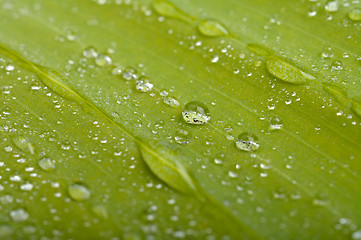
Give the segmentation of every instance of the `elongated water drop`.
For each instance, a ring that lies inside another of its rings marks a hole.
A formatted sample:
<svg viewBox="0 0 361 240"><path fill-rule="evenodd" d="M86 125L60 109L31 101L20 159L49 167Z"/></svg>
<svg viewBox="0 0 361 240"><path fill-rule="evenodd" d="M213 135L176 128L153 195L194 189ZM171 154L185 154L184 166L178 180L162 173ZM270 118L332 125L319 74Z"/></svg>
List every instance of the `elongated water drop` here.
<svg viewBox="0 0 361 240"><path fill-rule="evenodd" d="M258 44L248 44L247 47L247 49L259 55L263 56L267 57L265 56L270 56L272 54L272 50L269 49L262 45Z"/></svg>
<svg viewBox="0 0 361 240"><path fill-rule="evenodd" d="M185 13L169 1L165 0L157 0L153 1L153 7L156 12L161 15L172 18L184 21L189 23L193 22L193 21L192 17Z"/></svg>
<svg viewBox="0 0 361 240"><path fill-rule="evenodd" d="M90 198L91 193L88 187L86 186L82 183L74 183L68 187L68 192L71 198L76 201L84 201Z"/></svg>
<svg viewBox="0 0 361 240"><path fill-rule="evenodd" d="M148 92L152 90L153 86L153 84L148 81L150 80L146 77L140 77L139 80L136 81L136 89L141 92Z"/></svg>
<svg viewBox="0 0 361 240"><path fill-rule="evenodd" d="M87 47L87 48L83 50L83 56L87 58L95 58L99 55L98 54L95 48L93 47Z"/></svg>
<svg viewBox="0 0 361 240"><path fill-rule="evenodd" d="M272 56L267 59L266 65L268 72L272 74L274 76L283 81L294 84L303 84L308 80L313 80L316 78L304 72L298 68L293 65L289 63L285 60L279 57L273 56Z"/></svg>
<svg viewBox="0 0 361 240"><path fill-rule="evenodd" d="M339 5L338 0L331 0L327 2L326 1L325 10L328 12L337 12L339 8Z"/></svg>
<svg viewBox="0 0 361 240"><path fill-rule="evenodd" d="M200 102L196 101L192 101L192 102L187 103L182 113L183 118L186 123L198 125L205 124L210 120L210 113L206 105Z"/></svg>
<svg viewBox="0 0 361 240"><path fill-rule="evenodd" d="M348 14L349 19L353 21L361 21L361 9L359 8L355 8L351 10Z"/></svg>
<svg viewBox="0 0 361 240"><path fill-rule="evenodd" d="M35 149L33 145L28 138L21 136L19 136L12 139L15 146L23 152L33 154L35 153Z"/></svg>
<svg viewBox="0 0 361 240"><path fill-rule="evenodd" d="M108 217L108 213L107 208L103 205L99 204L97 205L96 205L92 207L92 211L96 216L100 218L107 219Z"/></svg>
<svg viewBox="0 0 361 240"><path fill-rule="evenodd" d="M240 134L236 143L237 148L243 151L249 152L253 152L259 149L259 144L257 136L255 134L247 132L243 132L245 133Z"/></svg>
<svg viewBox="0 0 361 240"><path fill-rule="evenodd" d="M198 26L198 29L201 34L208 37L216 37L225 36L229 34L229 33L226 27L217 21L217 20L208 19L200 22Z"/></svg>

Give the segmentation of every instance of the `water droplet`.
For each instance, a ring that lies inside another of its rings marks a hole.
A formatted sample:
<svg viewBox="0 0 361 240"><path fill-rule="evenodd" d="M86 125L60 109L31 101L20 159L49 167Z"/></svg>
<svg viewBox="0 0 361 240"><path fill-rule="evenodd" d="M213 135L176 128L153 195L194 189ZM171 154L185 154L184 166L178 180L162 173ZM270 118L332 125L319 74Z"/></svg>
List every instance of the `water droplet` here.
<svg viewBox="0 0 361 240"><path fill-rule="evenodd" d="M259 146L260 146L258 140L257 136L252 133L245 132L240 135L239 135L238 139L236 143L237 148L244 151L251 152L258 150Z"/></svg>
<svg viewBox="0 0 361 240"><path fill-rule="evenodd" d="M71 30L68 30L66 34L66 39L69 41L75 41L77 37L75 32Z"/></svg>
<svg viewBox="0 0 361 240"><path fill-rule="evenodd" d="M332 61L331 68L333 70L342 70L342 62L338 60L337 60L333 62Z"/></svg>
<svg viewBox="0 0 361 240"><path fill-rule="evenodd" d="M12 65L7 65L5 68L6 71L10 72L14 70L16 68Z"/></svg>
<svg viewBox="0 0 361 240"><path fill-rule="evenodd" d="M14 210L10 212L10 216L14 222L21 222L26 221L29 217L29 213L23 209L21 208Z"/></svg>
<svg viewBox="0 0 361 240"><path fill-rule="evenodd" d="M361 21L361 9L359 8L355 8L351 10L348 14L349 19L353 21Z"/></svg>
<svg viewBox="0 0 361 240"><path fill-rule="evenodd" d="M247 49L259 55L263 56L267 57L265 56L270 56L272 53L272 51L264 46L259 44L248 44L247 47Z"/></svg>
<svg viewBox="0 0 361 240"><path fill-rule="evenodd" d="M165 96L164 99L164 103L165 103L170 106L172 107L176 107L175 108L179 106L180 104L177 99L176 99L173 97L169 96Z"/></svg>
<svg viewBox="0 0 361 240"><path fill-rule="evenodd" d="M313 80L316 78L302 71L298 68L291 64L281 58L274 56L272 56L268 58L266 63L267 71L279 79L289 83L296 84L302 84L306 82L308 80Z"/></svg>
<svg viewBox="0 0 361 240"><path fill-rule="evenodd" d="M41 158L43 159L39 160L38 164L40 167L41 168L46 171L49 172L53 171L55 168L55 161L49 158Z"/></svg>
<svg viewBox="0 0 361 240"><path fill-rule="evenodd" d="M133 80L134 80L138 79L138 75L137 71L133 68L132 67L128 67L124 69L123 74L124 75L122 75L124 79L128 81Z"/></svg>
<svg viewBox="0 0 361 240"><path fill-rule="evenodd" d="M83 50L83 56L87 58L95 58L99 55L98 54L95 48L93 47L87 47L87 48Z"/></svg>
<svg viewBox="0 0 361 240"><path fill-rule="evenodd" d="M325 9L328 12L337 12L339 8L339 5L338 0L333 0L326 2Z"/></svg>
<svg viewBox="0 0 361 240"><path fill-rule="evenodd" d="M200 124L206 124L210 119L210 113L206 105L200 102L196 101L192 101L192 102L187 103L182 113L183 118L186 123L199 125Z"/></svg>
<svg viewBox="0 0 361 240"><path fill-rule="evenodd" d="M95 62L98 66L103 67L108 66L112 64L112 58L111 60L110 56L104 54L100 54L100 55L96 57Z"/></svg>
<svg viewBox="0 0 361 240"><path fill-rule="evenodd" d="M277 117L273 117L270 122L270 125L269 130L278 130L282 128L283 124L281 120Z"/></svg>
<svg viewBox="0 0 361 240"><path fill-rule="evenodd" d="M68 192L71 198L76 201L84 201L90 198L91 193L88 187L81 183L74 183L68 187Z"/></svg>
<svg viewBox="0 0 361 240"><path fill-rule="evenodd" d="M141 77L140 79L136 81L136 89L142 92L148 92L152 90L153 86L154 85L150 83L148 78L144 77Z"/></svg>
<svg viewBox="0 0 361 240"><path fill-rule="evenodd" d="M29 183L26 183L20 186L20 188L21 190L26 191L31 191L33 188L34 187L33 184Z"/></svg>
<svg viewBox="0 0 361 240"><path fill-rule="evenodd" d="M34 146L32 144L29 140L29 139L25 137L20 136L18 137L13 138L13 142L17 148L18 148L22 151L26 153L34 154L35 152Z"/></svg>
<svg viewBox="0 0 361 240"><path fill-rule="evenodd" d="M359 230L352 233L352 239L355 240L361 240L361 230Z"/></svg>
<svg viewBox="0 0 361 240"><path fill-rule="evenodd" d="M113 68L112 71L112 75L115 76L120 76L122 72L122 68L119 66L117 66Z"/></svg>
<svg viewBox="0 0 361 240"><path fill-rule="evenodd" d="M238 174L234 172L230 171L229 170L228 175L229 177L233 178L237 178L238 176Z"/></svg>
<svg viewBox="0 0 361 240"><path fill-rule="evenodd" d="M326 59L331 58L332 58L334 54L332 48L330 46L326 46L323 50L321 54L321 57Z"/></svg>
<svg viewBox="0 0 361 240"><path fill-rule="evenodd" d="M181 10L172 3L168 1L164 0L157 0L153 1L153 7L154 9L157 13L166 17L174 18L180 20L190 23L193 22L193 18L188 15Z"/></svg>
<svg viewBox="0 0 361 240"><path fill-rule="evenodd" d="M198 29L201 34L206 36L209 37L216 37L225 36L229 34L229 33L226 27L217 21L216 20L208 19L200 22L198 26Z"/></svg>
<svg viewBox="0 0 361 240"><path fill-rule="evenodd" d="M189 144L190 138L190 134L187 130L183 129L178 129L174 138L177 143L183 145Z"/></svg>
<svg viewBox="0 0 361 240"><path fill-rule="evenodd" d="M217 63L219 61L219 57L220 56L216 55L212 57L211 62L213 63Z"/></svg>
<svg viewBox="0 0 361 240"><path fill-rule="evenodd" d="M96 216L100 218L107 219L108 217L108 213L106 207L103 205L99 205L101 204L97 205L96 205L92 207L92 211Z"/></svg>

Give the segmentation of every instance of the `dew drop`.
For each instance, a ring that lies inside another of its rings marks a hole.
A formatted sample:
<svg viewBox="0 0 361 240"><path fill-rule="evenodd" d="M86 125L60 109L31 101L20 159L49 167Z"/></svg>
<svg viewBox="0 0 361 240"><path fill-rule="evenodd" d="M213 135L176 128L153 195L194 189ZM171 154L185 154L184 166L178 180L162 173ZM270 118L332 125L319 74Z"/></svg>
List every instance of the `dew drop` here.
<svg viewBox="0 0 361 240"><path fill-rule="evenodd" d="M5 68L6 71L10 72L14 70L16 68L12 65L7 65Z"/></svg>
<svg viewBox="0 0 361 240"><path fill-rule="evenodd" d="M8 237L12 235L14 231L12 227L8 225L0 225L0 238L3 238Z"/></svg>
<svg viewBox="0 0 361 240"><path fill-rule="evenodd" d="M219 61L219 57L220 56L216 55L212 57L211 62L213 63L217 63Z"/></svg>
<svg viewBox="0 0 361 240"><path fill-rule="evenodd" d="M291 64L281 58L274 56L272 56L268 58L266 63L267 71L271 74L279 79L289 83L296 84L302 84L306 82L308 80L313 80L316 78L302 71L298 68Z"/></svg>
<svg viewBox="0 0 361 240"><path fill-rule="evenodd" d="M122 75L124 79L128 81L133 80L134 80L138 79L138 75L137 71L133 68L132 67L129 67L125 68Z"/></svg>
<svg viewBox="0 0 361 240"><path fill-rule="evenodd" d="M112 58L111 60L110 56L104 54L100 54L100 55L96 57L95 62L98 66L103 67L108 66L112 64Z"/></svg>
<svg viewBox="0 0 361 240"><path fill-rule="evenodd" d="M55 168L55 161L49 158L41 158L43 159L39 160L38 164L40 167L42 169L48 172L50 172L54 170Z"/></svg>
<svg viewBox="0 0 361 240"><path fill-rule="evenodd" d="M200 22L198 26L198 29L201 34L208 37L216 37L225 36L229 34L229 33L226 27L217 21L216 20L208 19Z"/></svg>
<svg viewBox="0 0 361 240"><path fill-rule="evenodd" d="M146 77L140 77L140 79L136 81L136 89L141 92L148 92L152 90L153 86L154 85L150 83L148 78Z"/></svg>
<svg viewBox="0 0 361 240"><path fill-rule="evenodd" d="M252 133L247 132L243 132L245 133L240 134L236 143L237 148L244 151L251 152L258 150L259 146L260 146L258 140L257 136Z"/></svg>
<svg viewBox="0 0 361 240"><path fill-rule="evenodd" d="M95 58L99 55L98 54L95 48L93 47L87 47L87 48L83 50L83 56L87 58Z"/></svg>
<svg viewBox="0 0 361 240"><path fill-rule="evenodd" d="M66 34L66 39L69 41L75 41L77 37L75 32L71 30L68 30Z"/></svg>
<svg viewBox="0 0 361 240"><path fill-rule="evenodd" d="M190 134L187 130L183 129L178 129L174 138L177 143L183 145L189 144L190 138Z"/></svg>
<svg viewBox="0 0 361 240"><path fill-rule="evenodd" d="M328 12L337 12L339 8L339 5L338 0L333 0L326 2L325 9Z"/></svg>
<svg viewBox="0 0 361 240"><path fill-rule="evenodd" d="M112 75L115 76L120 76L122 72L122 68L119 66L117 66L113 68L112 71Z"/></svg>
<svg viewBox="0 0 361 240"><path fill-rule="evenodd" d="M106 207L103 205L99 205L101 204L97 205L96 205L92 207L92 211L96 216L100 218L107 219L108 217L108 213Z"/></svg>
<svg viewBox="0 0 361 240"><path fill-rule="evenodd" d="M277 117L273 117L270 122L270 125L269 130L278 130L282 128L283 124L281 119Z"/></svg>
<svg viewBox="0 0 361 240"><path fill-rule="evenodd" d="M10 216L14 222L21 222L26 221L29 217L29 213L23 209L21 208L14 210L10 212Z"/></svg>
<svg viewBox="0 0 361 240"><path fill-rule="evenodd" d="M33 184L29 183L26 183L20 186L20 188L21 190L26 191L31 191L33 188L34 187Z"/></svg>
<svg viewBox="0 0 361 240"><path fill-rule="evenodd" d="M31 142L30 142L28 138L21 136L13 138L13 142L17 148L24 152L28 153L33 154L35 153L35 149Z"/></svg>
<svg viewBox="0 0 361 240"><path fill-rule="evenodd" d="M196 101L192 101L192 102L187 103L182 113L183 118L186 123L198 125L202 124L206 124L210 119L210 113L206 105L200 102Z"/></svg>
<svg viewBox="0 0 361 240"><path fill-rule="evenodd" d="M326 46L323 50L321 54L321 57L325 59L332 58L334 54L332 48L330 46Z"/></svg>
<svg viewBox="0 0 361 240"><path fill-rule="evenodd" d="M352 239L355 240L361 240L361 230L359 230L352 233Z"/></svg>
<svg viewBox="0 0 361 240"><path fill-rule="evenodd" d="M355 8L351 10L348 14L349 19L353 21L361 21L361 9L359 8Z"/></svg>
<svg viewBox="0 0 361 240"><path fill-rule="evenodd" d="M337 60L333 62L332 61L331 68L333 70L342 70L342 62L338 60Z"/></svg>
<svg viewBox="0 0 361 240"><path fill-rule="evenodd" d="M164 99L164 103L165 103L170 106L175 108L179 106L180 104L177 99L176 99L173 97L169 96L165 96Z"/></svg>
<svg viewBox="0 0 361 240"><path fill-rule="evenodd" d="M78 182L73 184L68 187L68 192L71 198L76 201L84 201L90 198L91 193L88 187L83 184Z"/></svg>

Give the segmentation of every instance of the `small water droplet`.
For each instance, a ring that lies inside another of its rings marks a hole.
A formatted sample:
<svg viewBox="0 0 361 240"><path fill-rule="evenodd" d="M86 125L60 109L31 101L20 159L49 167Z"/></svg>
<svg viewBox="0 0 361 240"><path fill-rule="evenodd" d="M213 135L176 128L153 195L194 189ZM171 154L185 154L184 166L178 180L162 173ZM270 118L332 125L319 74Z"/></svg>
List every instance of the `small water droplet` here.
<svg viewBox="0 0 361 240"><path fill-rule="evenodd" d="M100 54L100 55L96 57L95 62L98 66L103 67L108 66L112 64L112 58L111 60L110 56L104 54Z"/></svg>
<svg viewBox="0 0 361 240"><path fill-rule="evenodd" d="M187 103L182 113L183 118L186 123L199 125L202 124L206 124L210 119L210 113L206 105L200 102L196 101L192 101L192 102Z"/></svg>
<svg viewBox="0 0 361 240"><path fill-rule="evenodd" d="M78 182L73 184L68 187L68 192L71 198L76 201L84 201L90 198L91 193L88 187L83 184Z"/></svg>
<svg viewBox="0 0 361 240"><path fill-rule="evenodd" d="M259 144L257 136L255 134L247 132L243 132L245 133L240 134L236 143L237 148L241 150L249 152L253 152L259 149Z"/></svg>
<svg viewBox="0 0 361 240"><path fill-rule="evenodd" d="M66 39L69 41L75 41L77 37L75 32L71 30L68 30L66 34Z"/></svg>
<svg viewBox="0 0 361 240"><path fill-rule="evenodd" d="M35 148L34 147L28 138L21 136L20 136L12 139L15 146L21 150L21 151L32 154L32 156L35 152Z"/></svg>
<svg viewBox="0 0 361 240"><path fill-rule="evenodd" d="M321 54L321 57L326 59L331 58L332 58L334 54L332 48L330 46L326 46L323 50Z"/></svg>
<svg viewBox="0 0 361 240"><path fill-rule="evenodd" d="M26 183L20 186L20 188L21 190L26 191L31 191L33 188L34 187L33 184L29 183Z"/></svg>
<svg viewBox="0 0 361 240"><path fill-rule="evenodd" d="M39 160L38 164L40 167L41 168L46 171L49 172L53 171L55 168L55 161L49 158L41 158L43 159Z"/></svg>
<svg viewBox="0 0 361 240"><path fill-rule="evenodd" d="M349 19L353 21L361 21L361 9L359 8L355 8L351 10L348 14Z"/></svg>
<svg viewBox="0 0 361 240"><path fill-rule="evenodd" d="M6 71L10 72L14 70L16 68L12 65L7 65L5 68Z"/></svg>
<svg viewBox="0 0 361 240"><path fill-rule="evenodd" d="M165 96L164 99L164 103L165 103L170 106L172 107L176 107L175 108L179 106L180 104L177 99L176 99L173 97L169 96Z"/></svg>
<svg viewBox="0 0 361 240"><path fill-rule="evenodd" d="M270 125L269 130L278 130L282 128L283 124L280 118L276 117L273 117L270 122Z"/></svg>
<svg viewBox="0 0 361 240"><path fill-rule="evenodd" d="M119 66L117 66L113 68L112 71L112 75L115 76L120 76L122 72L122 68Z"/></svg>
<svg viewBox="0 0 361 240"><path fill-rule="evenodd" d="M233 178L237 178L238 176L238 174L234 172L230 171L229 170L228 175L229 177Z"/></svg>
<svg viewBox="0 0 361 240"><path fill-rule="evenodd" d="M216 37L225 36L229 34L229 33L226 27L222 24L215 20L209 19L199 22L198 29L201 34L208 37Z"/></svg>
<svg viewBox="0 0 361 240"><path fill-rule="evenodd" d="M333 70L342 70L342 62L338 60L337 60L333 62L332 61L331 68Z"/></svg>
<svg viewBox="0 0 361 240"><path fill-rule="evenodd" d="M128 81L133 80L134 80L138 79L139 75L138 77L137 69L136 71L135 69L131 67L126 67L128 68L125 68L122 75L124 79Z"/></svg>
<svg viewBox="0 0 361 240"><path fill-rule="evenodd" d="M359 230L352 233L352 239L355 240L361 240L361 230Z"/></svg>
<svg viewBox="0 0 361 240"><path fill-rule="evenodd" d="M21 208L14 210L10 212L10 216L14 222L21 222L26 221L29 217L29 213L23 209Z"/></svg>
<svg viewBox="0 0 361 240"><path fill-rule="evenodd" d="M177 143L183 145L189 144L190 138L190 134L187 130L183 129L178 129L174 138Z"/></svg>
<svg viewBox="0 0 361 240"><path fill-rule="evenodd" d="M140 79L136 81L136 89L142 92L148 92L152 90L153 86L154 85L150 83L148 78L146 77L140 77Z"/></svg>
<svg viewBox="0 0 361 240"><path fill-rule="evenodd" d="M2 224L0 226L0 238L6 238L12 235L14 231L12 227L10 225L6 225Z"/></svg>
<svg viewBox="0 0 361 240"><path fill-rule="evenodd" d="M92 211L96 216L100 218L107 219L108 217L108 213L106 207L103 205L99 205L101 204L97 205L96 205L92 207Z"/></svg>
<svg viewBox="0 0 361 240"><path fill-rule="evenodd" d="M87 58L95 58L99 55L98 54L95 48L93 47L87 47L87 48L83 50L83 56Z"/></svg>
<svg viewBox="0 0 361 240"><path fill-rule="evenodd" d="M216 55L212 57L211 62L213 63L217 63L219 61L219 57L220 56Z"/></svg>

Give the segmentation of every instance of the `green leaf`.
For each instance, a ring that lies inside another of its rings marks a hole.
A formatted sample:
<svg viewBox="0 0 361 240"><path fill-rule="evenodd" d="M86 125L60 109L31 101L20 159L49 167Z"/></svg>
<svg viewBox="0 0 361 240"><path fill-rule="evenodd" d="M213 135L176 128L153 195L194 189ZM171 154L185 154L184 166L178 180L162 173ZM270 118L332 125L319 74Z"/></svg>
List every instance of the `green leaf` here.
<svg viewBox="0 0 361 240"><path fill-rule="evenodd" d="M360 22L358 2L352 1L317 1L209 0L177 1L155 0L100 0L92 1L0 0L0 86L1 90L0 135L0 239L316 239L361 239L361 174L361 119Z"/></svg>

